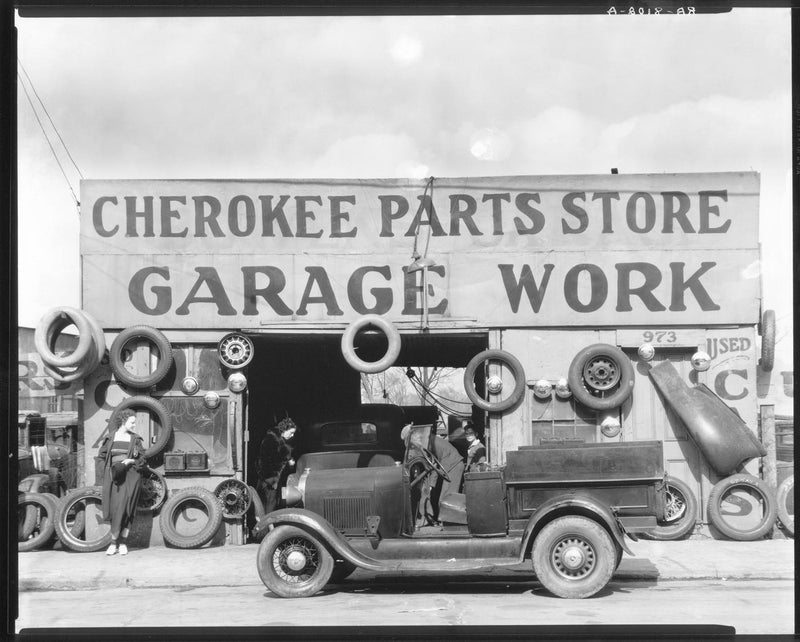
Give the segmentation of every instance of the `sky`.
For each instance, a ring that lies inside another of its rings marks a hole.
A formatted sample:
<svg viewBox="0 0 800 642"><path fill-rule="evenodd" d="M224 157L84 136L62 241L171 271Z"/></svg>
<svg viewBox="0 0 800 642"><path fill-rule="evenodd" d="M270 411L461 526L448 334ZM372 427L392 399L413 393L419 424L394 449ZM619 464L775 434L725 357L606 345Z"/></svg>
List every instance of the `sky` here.
<svg viewBox="0 0 800 642"><path fill-rule="evenodd" d="M663 173L755 170L761 174L762 277L765 307L777 310L778 363L792 358L791 132L790 19L789 9L736 9L729 14L682 16L506 16L183 18L17 18L19 59L79 170L65 154L42 111L40 116L68 177L63 176L20 85L18 100L19 226L19 325L34 328L46 310L58 305L80 306L79 215L71 189L79 195L79 171L86 179L247 178L403 178L558 174Z"/></svg>

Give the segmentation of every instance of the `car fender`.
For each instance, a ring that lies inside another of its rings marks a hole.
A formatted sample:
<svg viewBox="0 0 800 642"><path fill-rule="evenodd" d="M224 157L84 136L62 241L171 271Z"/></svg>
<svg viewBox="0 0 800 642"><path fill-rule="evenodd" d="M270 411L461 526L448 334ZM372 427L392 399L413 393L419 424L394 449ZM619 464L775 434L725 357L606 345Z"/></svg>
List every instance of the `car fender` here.
<svg viewBox="0 0 800 642"><path fill-rule="evenodd" d="M301 508L287 508L271 512L260 519L257 526L257 530L271 529L280 525L293 525L305 529L321 539L330 547L335 554L358 567L374 571L386 570L386 564L355 551L327 520L318 514Z"/></svg>
<svg viewBox="0 0 800 642"><path fill-rule="evenodd" d="M604 526L625 552L634 557L634 554L627 545L624 538L624 530L610 507L590 496L578 494L566 494L561 496L553 497L542 504L529 519L523 535L518 561L523 562L526 554L539 530L555 518L565 515L582 515L594 519Z"/></svg>

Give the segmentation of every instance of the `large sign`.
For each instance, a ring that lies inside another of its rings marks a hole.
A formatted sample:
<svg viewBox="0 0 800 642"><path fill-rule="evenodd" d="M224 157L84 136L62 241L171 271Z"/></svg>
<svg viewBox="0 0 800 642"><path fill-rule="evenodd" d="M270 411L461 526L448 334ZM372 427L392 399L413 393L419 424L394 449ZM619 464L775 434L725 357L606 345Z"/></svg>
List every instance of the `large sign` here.
<svg viewBox="0 0 800 642"><path fill-rule="evenodd" d="M759 281L758 208L759 177L754 172L672 175L535 176L420 180L174 181L82 181L81 243L84 307L110 329L142 322L162 328L262 328L289 322L341 325L370 312L397 322L417 320L425 310L431 323L491 327L751 324L758 321ZM426 270L408 270L419 255L433 260Z"/></svg>

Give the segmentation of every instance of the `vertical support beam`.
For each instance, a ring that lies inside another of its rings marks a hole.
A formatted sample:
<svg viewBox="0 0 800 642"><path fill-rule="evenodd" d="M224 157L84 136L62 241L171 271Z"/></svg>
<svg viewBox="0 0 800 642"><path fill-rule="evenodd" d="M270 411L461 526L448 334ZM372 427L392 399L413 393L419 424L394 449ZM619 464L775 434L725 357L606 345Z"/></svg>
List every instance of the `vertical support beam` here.
<svg viewBox="0 0 800 642"><path fill-rule="evenodd" d="M777 461L776 446L774 405L760 405L760 439L764 447L767 451L767 455L762 459L761 474L762 479L772 488L776 488L777 484Z"/></svg>
<svg viewBox="0 0 800 642"><path fill-rule="evenodd" d="M486 436L490 462L495 465L501 465L505 464L505 453L503 447L503 432L502 415L495 413L487 413L489 417ZM501 349L501 332L498 330L490 330L488 340L488 349ZM489 369L489 375L495 374L500 375L499 367L495 364L490 364ZM495 367L497 371L493 371Z"/></svg>

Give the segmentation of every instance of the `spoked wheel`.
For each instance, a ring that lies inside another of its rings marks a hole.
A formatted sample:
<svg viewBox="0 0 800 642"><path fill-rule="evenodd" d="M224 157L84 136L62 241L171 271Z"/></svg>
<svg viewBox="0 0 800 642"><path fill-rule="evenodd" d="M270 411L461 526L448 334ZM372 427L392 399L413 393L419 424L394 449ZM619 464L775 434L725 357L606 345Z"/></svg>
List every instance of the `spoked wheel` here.
<svg viewBox="0 0 800 642"><path fill-rule="evenodd" d="M334 560L325 546L315 537L305 530L293 526L281 525L269 532L259 546L257 557L258 572L265 586L273 593L281 597L307 597L315 594L329 582L334 568Z"/></svg>
<svg viewBox="0 0 800 642"><path fill-rule="evenodd" d="M696 523L698 503L695 496L687 484L675 478L669 478L666 484L666 504L665 517L663 521L659 521L655 529L645 536L651 539L658 540L677 540L692 532Z"/></svg>
<svg viewBox="0 0 800 642"><path fill-rule="evenodd" d="M250 487L242 481L235 479L227 479L219 483L214 492L220 503L223 508L223 517L230 519L244 516L248 510L252 502L252 498Z"/></svg>
<svg viewBox="0 0 800 642"><path fill-rule="evenodd" d="M532 554L534 570L537 577L547 590L557 596L567 598L584 598L592 596L606 586L613 574L617 561L617 551L609 534L601 525L585 517L571 516L558 518L546 525L535 539Z"/></svg>

